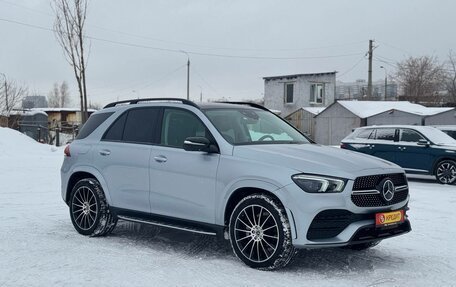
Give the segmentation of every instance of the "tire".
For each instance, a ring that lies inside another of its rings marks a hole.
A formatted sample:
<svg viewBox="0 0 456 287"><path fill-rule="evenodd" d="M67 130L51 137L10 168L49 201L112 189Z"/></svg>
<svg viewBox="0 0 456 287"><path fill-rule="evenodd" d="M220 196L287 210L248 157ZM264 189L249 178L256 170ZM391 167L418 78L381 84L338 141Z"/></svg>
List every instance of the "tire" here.
<svg viewBox="0 0 456 287"><path fill-rule="evenodd" d="M456 162L452 160L444 160L440 162L436 165L435 172L435 176L437 181L442 184L456 184Z"/></svg>
<svg viewBox="0 0 456 287"><path fill-rule="evenodd" d="M272 198L266 195L260 194L255 194L243 198L234 209L231 215L229 225L230 239L232 248L237 257L247 265L253 268L265 270L272 270L284 267L290 262L296 252L292 244L290 225L284 209L281 205Z"/></svg>
<svg viewBox="0 0 456 287"><path fill-rule="evenodd" d="M110 213L102 187L96 179L90 178L79 180L72 190L69 203L70 217L74 227L79 234L91 236L103 236L109 234L114 228L117 222L117 218Z"/></svg>
<svg viewBox="0 0 456 287"><path fill-rule="evenodd" d="M381 242L379 241L371 241L373 242L368 242L364 243L349 245L344 247L345 249L349 249L358 251L362 251L368 249L369 249L376 246Z"/></svg>

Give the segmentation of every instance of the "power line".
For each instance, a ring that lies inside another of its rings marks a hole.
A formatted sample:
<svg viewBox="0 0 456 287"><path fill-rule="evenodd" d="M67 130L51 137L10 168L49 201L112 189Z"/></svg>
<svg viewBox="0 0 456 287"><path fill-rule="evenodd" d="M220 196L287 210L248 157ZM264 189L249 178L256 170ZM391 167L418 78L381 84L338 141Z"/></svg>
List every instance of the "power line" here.
<svg viewBox="0 0 456 287"><path fill-rule="evenodd" d="M408 51L403 49L387 43L383 41L378 41L377 39L377 43L378 42L385 45L386 46L399 51L406 53L408 55L410 55L413 54Z"/></svg>
<svg viewBox="0 0 456 287"><path fill-rule="evenodd" d="M214 88L212 86L195 68L193 64L192 66L192 69L197 75L210 89L214 91L217 96L221 96L219 92Z"/></svg>
<svg viewBox="0 0 456 287"><path fill-rule="evenodd" d="M339 75L337 76L338 78L342 77L350 72L354 69L364 60L365 60L365 56L362 57L350 68Z"/></svg>
<svg viewBox="0 0 456 287"><path fill-rule="evenodd" d="M332 48L337 48L358 45L363 43L366 41L357 41L340 44L312 47L290 48L246 48L224 47L207 46L198 44L167 40L141 35L115 30L100 26L96 25L87 25L94 28L105 31L122 35L148 40L170 44L190 46L196 47L204 49L221 50L237 51L276 52L304 51L307 50L316 50ZM53 14L45 12L42 10L35 9L22 5L8 1L4 0L0 0L1 2L21 8L40 14L48 16L54 16Z"/></svg>
<svg viewBox="0 0 456 287"><path fill-rule="evenodd" d="M160 82L169 78L169 77L177 72L183 68L186 67L186 64L178 67L167 73L161 77L145 84L134 85L126 88L118 89L114 91L110 91L97 94L90 94L96 96L101 96L113 94L117 94L122 92L134 89L135 90L141 90L149 87Z"/></svg>
<svg viewBox="0 0 456 287"><path fill-rule="evenodd" d="M211 57L230 58L245 59L268 60L289 60L320 59L333 58L348 57L353 56L360 55L363 53L354 53L334 55L317 56L285 57L278 57L256 56L250 56L234 55L226 54L210 53L206 53L195 51L190 51L186 50L185 52L192 55L204 56ZM86 35L85 38L97 41L129 47L141 48L159 51L177 53L181 53L185 50L179 49L175 49L151 46L127 42L113 40L91 36ZM11 23L28 27L48 31L55 32L55 29L45 27L8 19L0 18L0 21Z"/></svg>

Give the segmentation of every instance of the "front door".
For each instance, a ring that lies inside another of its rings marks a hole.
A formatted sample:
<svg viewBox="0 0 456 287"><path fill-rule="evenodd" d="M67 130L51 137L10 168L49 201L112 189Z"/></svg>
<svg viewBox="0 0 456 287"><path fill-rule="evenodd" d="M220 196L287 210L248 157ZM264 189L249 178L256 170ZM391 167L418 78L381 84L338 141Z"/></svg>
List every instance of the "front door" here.
<svg viewBox="0 0 456 287"><path fill-rule="evenodd" d="M216 176L220 155L202 152L184 151L183 145L185 138L194 136L205 137L214 142L214 139L200 119L193 113L185 109L173 108L164 108L163 115L160 142L158 146L154 147L150 160L150 195L151 213L207 223L215 223L215 204Z"/></svg>
<svg viewBox="0 0 456 287"><path fill-rule="evenodd" d="M402 167L408 171L420 173L421 172L426 173L431 171L433 162L433 156L430 148L426 146L422 145L418 145L418 140L428 140L416 131L411 129L401 129L400 132L399 144L397 147L398 150L396 154L397 163Z"/></svg>

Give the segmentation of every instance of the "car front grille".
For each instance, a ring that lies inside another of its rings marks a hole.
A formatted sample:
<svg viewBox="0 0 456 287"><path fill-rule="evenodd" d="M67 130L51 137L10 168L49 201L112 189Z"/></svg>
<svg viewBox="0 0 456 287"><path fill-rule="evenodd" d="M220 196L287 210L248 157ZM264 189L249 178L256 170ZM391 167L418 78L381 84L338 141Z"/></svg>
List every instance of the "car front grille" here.
<svg viewBox="0 0 456 287"><path fill-rule="evenodd" d="M406 200L409 192L405 174L399 173L394 174L385 174L368 176L358 177L355 181L353 188L353 192L351 196L352 202L359 207L379 207L393 205ZM381 191L380 183L386 178L390 179L398 189L395 191L393 199L389 201L384 200Z"/></svg>
<svg viewBox="0 0 456 287"><path fill-rule="evenodd" d="M355 181L353 187L353 191L366 190L376 189L377 185L384 179L388 177L394 184L394 185L398 186L407 185L407 181L404 173L396 173L394 174L383 174L367 176L358 177Z"/></svg>

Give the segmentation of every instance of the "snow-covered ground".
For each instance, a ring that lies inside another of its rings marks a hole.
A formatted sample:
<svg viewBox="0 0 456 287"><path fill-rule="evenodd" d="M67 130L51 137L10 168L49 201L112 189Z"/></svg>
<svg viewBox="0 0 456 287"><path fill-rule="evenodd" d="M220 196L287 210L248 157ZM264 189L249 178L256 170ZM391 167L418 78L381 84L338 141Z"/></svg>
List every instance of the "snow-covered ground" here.
<svg viewBox="0 0 456 287"><path fill-rule="evenodd" d="M428 179L410 179L411 196L409 216L412 222L413 231L406 235L384 241L369 251L355 252L343 249L301 250L294 262L285 269L274 272L259 271L248 268L235 258L227 242L220 242L211 237L121 222L111 236L100 238L90 238L79 235L72 227L66 205L61 201L59 171L63 156L63 150L36 143L26 137L8 129L0 128L0 286L80 286L86 284L90 286L456 286L456 187L439 185Z"/></svg>

